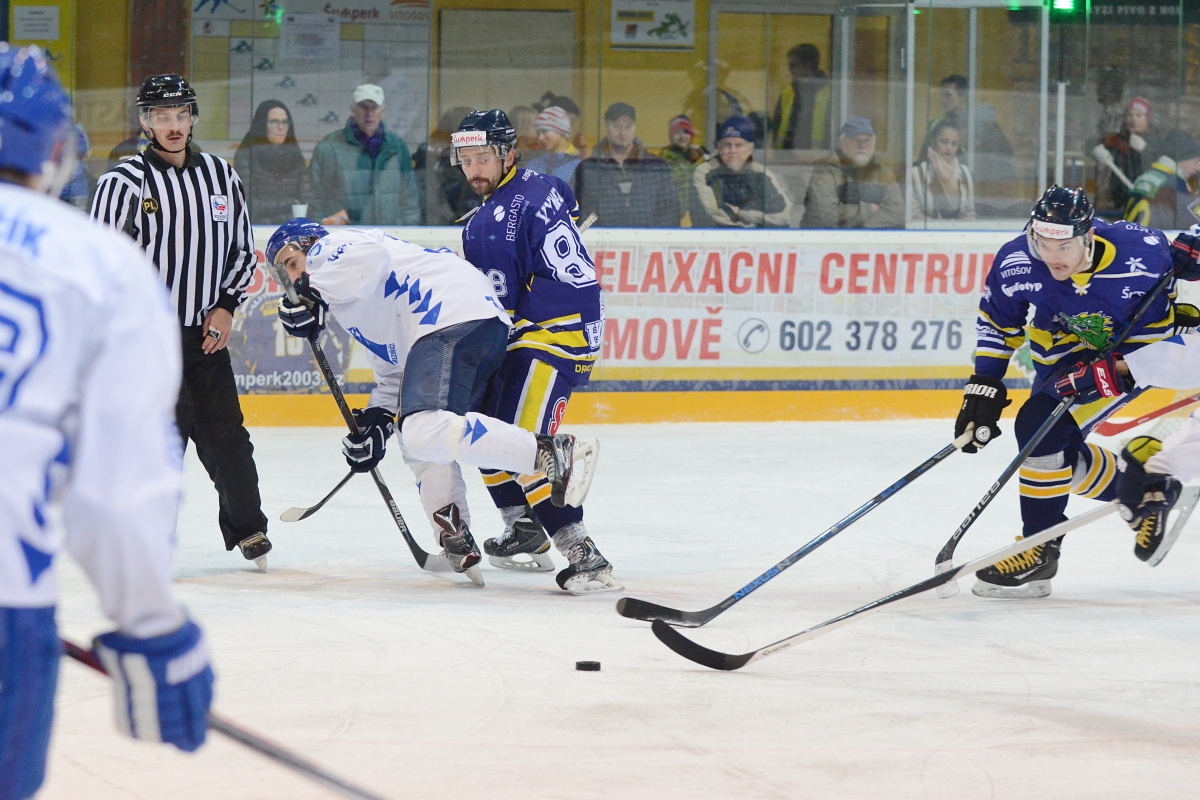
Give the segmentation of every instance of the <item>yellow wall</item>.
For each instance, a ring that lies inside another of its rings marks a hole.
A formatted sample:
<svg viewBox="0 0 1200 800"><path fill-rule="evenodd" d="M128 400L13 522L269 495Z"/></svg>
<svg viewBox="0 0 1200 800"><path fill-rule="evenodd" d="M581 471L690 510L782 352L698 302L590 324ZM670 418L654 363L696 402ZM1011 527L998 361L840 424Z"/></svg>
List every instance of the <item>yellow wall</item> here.
<svg viewBox="0 0 1200 800"><path fill-rule="evenodd" d="M129 42L129 0L86 0L77 4L76 115L88 131L92 142L92 157L103 156L117 143L125 138L128 119L126 84L128 80Z"/></svg>

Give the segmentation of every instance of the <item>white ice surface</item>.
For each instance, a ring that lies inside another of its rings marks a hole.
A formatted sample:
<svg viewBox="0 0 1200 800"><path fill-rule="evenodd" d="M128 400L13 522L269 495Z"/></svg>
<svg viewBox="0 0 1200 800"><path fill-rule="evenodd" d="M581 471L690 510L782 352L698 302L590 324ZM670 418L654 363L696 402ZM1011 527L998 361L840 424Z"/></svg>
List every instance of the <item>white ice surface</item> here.
<svg viewBox="0 0 1200 800"><path fill-rule="evenodd" d="M254 429L252 433L274 549L266 576L221 544L212 487L191 455L177 560L178 592L211 637L218 671L217 712L391 798L954 798L1191 798L1200 790L1200 578L1200 514L1159 568L1149 569L1132 555L1132 534L1115 515L1068 537L1051 598L1032 601L982 600L964 590L947 601L928 594L731 673L713 672L671 653L640 623L617 616L614 595L575 598L558 591L551 574L512 574L485 567L486 589L417 569L369 478L358 477L312 519L290 524L275 521L285 507L315 503L345 473L335 429ZM635 425L581 428L602 438L601 460L587 506L589 528L630 595L684 609L706 608L730 594L937 451L950 440L950 421L919 422ZM759 647L927 577L940 547L1015 453L1010 423L1004 436L978 456L956 455L690 637L733 653ZM328 798L333 794L217 735L196 755L123 739L113 729L107 680L69 661L63 670L45 800ZM1008 543L1019 530L1015 480L965 536L957 555L971 558ZM67 564L60 620L63 634L82 643L106 627L81 572ZM427 549L434 549L407 471L392 452L383 467L407 520ZM500 524L478 479L468 475L478 540L495 535ZM601 660L600 673L576 672L574 662ZM1072 514L1093 504L1072 500Z"/></svg>

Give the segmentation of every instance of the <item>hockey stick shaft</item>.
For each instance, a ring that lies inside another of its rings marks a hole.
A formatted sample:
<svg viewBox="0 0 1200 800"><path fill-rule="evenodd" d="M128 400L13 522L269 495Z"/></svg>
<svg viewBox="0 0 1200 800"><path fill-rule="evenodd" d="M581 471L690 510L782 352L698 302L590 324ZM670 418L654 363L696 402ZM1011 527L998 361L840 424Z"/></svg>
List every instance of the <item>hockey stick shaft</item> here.
<svg viewBox="0 0 1200 800"><path fill-rule="evenodd" d="M313 506L303 508L299 507L291 507L280 514L280 520L287 522L299 521L308 518L318 511L351 480L356 473L350 471L330 492Z"/></svg>
<svg viewBox="0 0 1200 800"><path fill-rule="evenodd" d="M700 627L716 617L872 511L959 449L971 441L972 435L969 431L943 448L875 496L733 594L710 608L695 612L683 611L632 598L623 598L617 601L617 612L624 617L648 621L660 619L671 624L686 627Z"/></svg>
<svg viewBox="0 0 1200 800"><path fill-rule="evenodd" d="M432 571L441 571L438 567L439 563L449 570L448 563L434 558L416 542L378 468L374 467L370 473L402 536L420 568ZM319 369L351 433L358 436L361 432L345 398L335 375L319 343L316 338L309 338L308 342ZM268 266L272 275L293 303L298 303L302 301L285 269L277 265L272 264Z"/></svg>
<svg viewBox="0 0 1200 800"><path fill-rule="evenodd" d="M722 653L702 646L684 636L681 632L660 620L655 621L652 626L655 636L677 654L709 668L727 671L735 670L800 643L815 638L880 610L887 606L910 598L1011 557L1029 548L1043 544L1115 511L1116 503L1110 502L1046 530L992 552L984 556L933 576L759 649L743 654Z"/></svg>
<svg viewBox="0 0 1200 800"><path fill-rule="evenodd" d="M284 766L298 772L345 797L357 800L386 800L382 797L336 776L312 762L210 711L207 720L211 729ZM60 639L65 655L103 675L109 675L95 654L65 639Z"/></svg>
<svg viewBox="0 0 1200 800"><path fill-rule="evenodd" d="M1190 405L1200 402L1200 393L1196 393L1132 420L1120 422L1105 420L1098 423L1094 429L1095 433L1105 436L1112 436L1126 431Z"/></svg>
<svg viewBox="0 0 1200 800"><path fill-rule="evenodd" d="M1076 398L1072 395L1063 398L1047 420L1042 424L985 494L943 546L935 560L935 569L942 570L949 563L960 540L1025 460L1059 420L1069 409ZM1116 337L1112 338L1097 354L1097 358L1107 357L1125 341L1160 294L1173 281L1173 272L1167 272L1146 294L1135 309L1129 320ZM951 596L953 592L939 591L941 597Z"/></svg>

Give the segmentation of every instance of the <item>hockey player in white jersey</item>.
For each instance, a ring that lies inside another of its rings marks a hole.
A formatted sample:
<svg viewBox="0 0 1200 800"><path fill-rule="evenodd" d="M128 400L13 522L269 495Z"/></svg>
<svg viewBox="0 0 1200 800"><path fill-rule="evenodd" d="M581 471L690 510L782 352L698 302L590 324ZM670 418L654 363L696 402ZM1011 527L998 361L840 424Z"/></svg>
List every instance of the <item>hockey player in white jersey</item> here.
<svg viewBox="0 0 1200 800"><path fill-rule="evenodd" d="M505 354L511 324L485 276L449 250L429 250L372 229L339 229L331 231L300 217L285 223L271 236L265 258L286 270L303 302L280 301L279 318L289 334L309 339L323 330L327 310L367 350L377 381L367 408L353 412L362 434L343 439L343 452L352 470L367 472L380 463L399 416L399 439L403 457L413 470L424 510L453 570L464 573L482 559L471 532L465 485L459 465L524 472L545 472L551 481L555 505L581 505L591 482L598 448L595 440L579 440L568 434L541 436L495 418L471 411Z"/></svg>
<svg viewBox="0 0 1200 800"><path fill-rule="evenodd" d="M172 548L181 486L181 443L173 420L181 373L178 327L149 260L132 242L55 199L72 170L73 137L70 104L40 50L0 44L0 328L0 640L0 800L30 798L43 783L61 650L55 619L58 586L54 561L61 546L74 556L94 584L104 613L116 623L116 630L97 637L93 646L113 680L118 729L135 738L168 742L191 752L204 742L214 679L204 635L173 596L171 585ZM50 505L61 507L62 533L50 524Z"/></svg>

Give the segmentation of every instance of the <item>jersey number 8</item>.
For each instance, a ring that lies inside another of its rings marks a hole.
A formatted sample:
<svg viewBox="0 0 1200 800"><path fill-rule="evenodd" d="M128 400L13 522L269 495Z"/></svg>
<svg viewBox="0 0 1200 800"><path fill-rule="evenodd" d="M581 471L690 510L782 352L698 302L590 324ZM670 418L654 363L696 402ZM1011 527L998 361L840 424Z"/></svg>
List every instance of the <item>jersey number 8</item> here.
<svg viewBox="0 0 1200 800"><path fill-rule="evenodd" d="M43 354L46 346L47 331L41 301L34 297L23 293L5 284L0 282L0 411L10 406L16 401L16 395L22 381Z"/></svg>
<svg viewBox="0 0 1200 800"><path fill-rule="evenodd" d="M588 286L596 283L596 274L594 265L584 248L573 225L564 220L560 220L549 229L542 243L542 255L547 265L554 271L556 280L579 287Z"/></svg>

